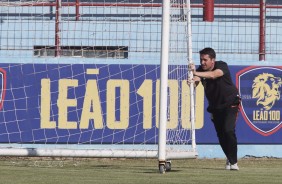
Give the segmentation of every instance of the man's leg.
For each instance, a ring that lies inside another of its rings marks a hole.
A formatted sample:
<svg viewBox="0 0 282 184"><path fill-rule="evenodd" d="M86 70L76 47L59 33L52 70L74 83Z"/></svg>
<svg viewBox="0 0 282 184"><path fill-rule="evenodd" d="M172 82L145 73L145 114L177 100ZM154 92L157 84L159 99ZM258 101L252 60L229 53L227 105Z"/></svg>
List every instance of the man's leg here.
<svg viewBox="0 0 282 184"><path fill-rule="evenodd" d="M214 124L221 147L227 158L232 165L236 163L237 163L237 138L235 132L236 121L238 112L238 107L235 107L231 108L231 107L223 110L214 112L212 116L213 116L212 120Z"/></svg>
<svg viewBox="0 0 282 184"><path fill-rule="evenodd" d="M236 121L238 113L238 107L231 107L226 109L226 114L224 122L224 142L226 155L231 165L236 164L237 162L237 139L235 129L236 125Z"/></svg>
<svg viewBox="0 0 282 184"><path fill-rule="evenodd" d="M217 111L212 114L212 120L214 124L214 125L217 135L220 145L223 151L227 158L228 151L227 153L227 145L225 139L224 131L225 132L224 128L225 130L224 121L222 120L226 119L225 116L225 112L223 111Z"/></svg>

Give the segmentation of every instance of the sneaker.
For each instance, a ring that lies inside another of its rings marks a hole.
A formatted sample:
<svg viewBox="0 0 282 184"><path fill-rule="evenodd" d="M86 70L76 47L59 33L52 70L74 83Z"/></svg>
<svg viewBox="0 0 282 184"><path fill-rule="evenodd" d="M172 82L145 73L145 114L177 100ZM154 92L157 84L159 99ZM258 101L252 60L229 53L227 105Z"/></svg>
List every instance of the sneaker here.
<svg viewBox="0 0 282 184"><path fill-rule="evenodd" d="M237 170L238 172L239 168L237 164L237 163L236 163L232 165L230 165L230 170Z"/></svg>
<svg viewBox="0 0 282 184"><path fill-rule="evenodd" d="M230 167L231 165L228 159L226 160L226 164L225 168L226 170L230 170L232 168Z"/></svg>

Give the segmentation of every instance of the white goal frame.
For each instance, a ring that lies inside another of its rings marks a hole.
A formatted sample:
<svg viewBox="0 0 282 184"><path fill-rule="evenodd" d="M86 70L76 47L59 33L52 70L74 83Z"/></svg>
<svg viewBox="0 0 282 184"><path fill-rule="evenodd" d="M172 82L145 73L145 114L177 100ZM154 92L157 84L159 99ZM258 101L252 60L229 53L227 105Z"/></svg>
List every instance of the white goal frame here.
<svg viewBox="0 0 282 184"><path fill-rule="evenodd" d="M191 118L191 145L184 144L182 145L167 145L167 129L166 125L167 121L167 100L168 92L167 94L168 84L168 71L170 28L170 1L163 1L162 18L162 32L161 61L161 69L159 109L160 109L159 118L160 125L159 126L159 130L158 145L133 145L135 146L127 145L122 146L116 145L102 145L88 146L74 145L76 146L66 145L66 147L60 145L52 146L49 145L29 144L22 143L0 144L0 156L28 156L51 157L92 157L115 158L157 158L162 163L168 160L173 159L196 158L198 154L196 149L195 132L194 101L194 88L190 86ZM192 63L192 52L191 15L190 0L186 0L186 5L187 29L188 47L187 45L188 62ZM56 2L61 5L61 1L59 0ZM188 77L192 77L191 72ZM59 30L59 25L57 25Z"/></svg>

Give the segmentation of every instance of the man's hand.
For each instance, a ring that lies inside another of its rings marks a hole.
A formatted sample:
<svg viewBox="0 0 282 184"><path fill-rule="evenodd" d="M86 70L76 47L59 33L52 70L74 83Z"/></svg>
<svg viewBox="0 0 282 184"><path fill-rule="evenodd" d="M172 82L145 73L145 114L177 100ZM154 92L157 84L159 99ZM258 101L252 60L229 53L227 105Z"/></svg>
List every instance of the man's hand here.
<svg viewBox="0 0 282 184"><path fill-rule="evenodd" d="M192 71L193 73L194 74L196 70L196 68L194 64L195 63L192 63L188 64L188 71Z"/></svg>
<svg viewBox="0 0 282 184"><path fill-rule="evenodd" d="M189 77L187 80L187 83L190 87L191 83L192 85L193 83L195 88L199 83L201 79L197 76L195 76L192 78Z"/></svg>
<svg viewBox="0 0 282 184"><path fill-rule="evenodd" d="M188 77L190 78L187 79L187 83L189 86L194 83L194 82L193 78Z"/></svg>

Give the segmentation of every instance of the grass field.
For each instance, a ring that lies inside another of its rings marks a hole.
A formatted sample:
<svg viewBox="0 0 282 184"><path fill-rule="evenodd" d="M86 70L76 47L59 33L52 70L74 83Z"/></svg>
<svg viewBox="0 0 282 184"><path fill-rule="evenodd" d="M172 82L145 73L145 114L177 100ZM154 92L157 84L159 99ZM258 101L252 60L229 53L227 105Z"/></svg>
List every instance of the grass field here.
<svg viewBox="0 0 282 184"><path fill-rule="evenodd" d="M159 184L173 183L178 184L182 183L209 184L255 184L264 183L262 184L282 183L282 159L268 158L245 158L239 160L240 171L228 171L224 169L225 160L217 159L208 159L172 160L172 170L164 174L160 174L158 168L158 161L155 159L110 159L56 158L19 158L1 157L0 160L1 184L70 184L74 183L79 184L87 184L91 183L96 184Z"/></svg>

